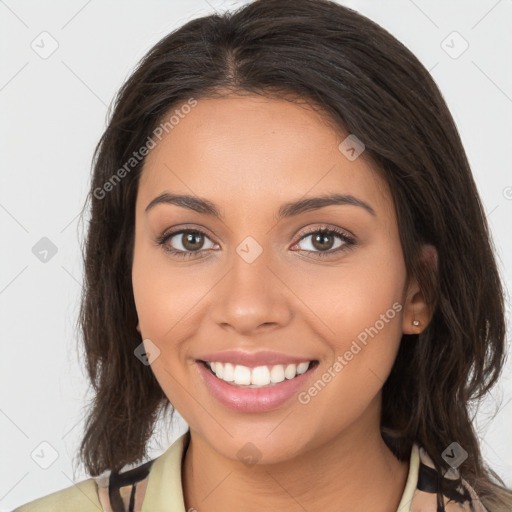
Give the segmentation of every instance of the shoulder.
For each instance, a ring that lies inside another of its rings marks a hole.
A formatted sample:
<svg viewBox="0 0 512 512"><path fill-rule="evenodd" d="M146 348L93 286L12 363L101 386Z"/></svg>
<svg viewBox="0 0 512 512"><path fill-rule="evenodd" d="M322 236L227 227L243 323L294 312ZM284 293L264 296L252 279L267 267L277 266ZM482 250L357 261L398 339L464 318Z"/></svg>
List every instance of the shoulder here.
<svg viewBox="0 0 512 512"><path fill-rule="evenodd" d="M190 430L186 431L163 454L146 462L131 468L127 467L117 470L108 470L98 476L93 477L56 492L27 503L12 512L96 512L100 511L121 512L140 512L143 503L148 510L165 510L173 499L178 505L183 503L181 480L181 465L183 453L188 445Z"/></svg>
<svg viewBox="0 0 512 512"><path fill-rule="evenodd" d="M436 470L431 458L422 446L417 446L418 460L417 484L410 512L434 511L440 509L441 501L441 495L446 512L487 512L479 497L471 485L461 477L457 469L453 468L443 474L439 474Z"/></svg>
<svg viewBox="0 0 512 512"><path fill-rule="evenodd" d="M98 496L97 485L94 478L89 478L66 488L47 495L27 503L15 509L13 512L53 512L61 510L72 510L75 512L98 512L98 510L102 510Z"/></svg>
<svg viewBox="0 0 512 512"><path fill-rule="evenodd" d="M142 506L149 480L150 471L158 457L134 468L127 470L108 472L101 476L95 478L98 489L98 495L101 505L104 510L111 510L118 512L139 511Z"/></svg>
<svg viewBox="0 0 512 512"><path fill-rule="evenodd" d="M47 495L25 504L12 512L55 512L63 510L69 510L75 512L95 512L106 510L120 512L131 510L140 510L148 481L149 471L156 458L131 469L118 471L107 471L98 477L93 477L51 494Z"/></svg>

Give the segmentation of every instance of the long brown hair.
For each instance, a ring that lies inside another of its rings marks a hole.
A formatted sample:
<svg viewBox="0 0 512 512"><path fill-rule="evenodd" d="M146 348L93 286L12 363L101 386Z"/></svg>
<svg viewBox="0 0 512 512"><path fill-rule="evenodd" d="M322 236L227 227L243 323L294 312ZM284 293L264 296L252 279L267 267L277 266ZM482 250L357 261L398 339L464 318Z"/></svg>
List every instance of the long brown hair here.
<svg viewBox="0 0 512 512"><path fill-rule="evenodd" d="M503 292L484 212L456 126L436 84L417 58L387 31L355 11L328 0L258 0L235 11L195 19L168 35L152 48L119 91L105 131L95 150L91 188L86 203L91 213L84 252L85 280L79 323L82 330L87 368L95 394L88 415L79 457L92 476L143 460L158 415L173 409L150 369L134 356L134 349L141 343L131 281L136 195L144 158L133 162L133 153L143 147L170 110L191 101L229 91L300 100L316 105L333 125L356 135L366 145L366 153L391 188L408 276L416 277L434 313L431 322L420 335L404 335L392 371L383 388L382 436L397 456L405 459L414 441L422 444L439 470L447 467L440 454L455 440L470 454L458 470L475 489L490 512L512 509L512 496L494 472L485 466L469 413L470 407L495 384L503 367L505 329ZM419 261L419 250L425 242L437 247L438 270Z"/></svg>

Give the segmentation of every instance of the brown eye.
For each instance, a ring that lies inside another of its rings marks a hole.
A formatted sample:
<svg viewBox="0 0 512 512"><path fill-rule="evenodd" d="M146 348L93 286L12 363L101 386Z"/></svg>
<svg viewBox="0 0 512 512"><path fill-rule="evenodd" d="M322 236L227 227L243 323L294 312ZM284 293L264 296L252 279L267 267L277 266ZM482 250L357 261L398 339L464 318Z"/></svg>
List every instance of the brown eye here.
<svg viewBox="0 0 512 512"><path fill-rule="evenodd" d="M204 236L197 232L187 232L177 236L182 236L182 246L187 250L194 251L202 248L204 244Z"/></svg>
<svg viewBox="0 0 512 512"><path fill-rule="evenodd" d="M318 233L312 236L312 244L316 249L321 250L327 250L331 249L336 238L332 235L324 233Z"/></svg>
<svg viewBox="0 0 512 512"><path fill-rule="evenodd" d="M302 250L325 252L333 249L337 249L345 244L349 243L348 237L335 231L329 230L317 230L302 237L299 243L308 239L312 239L309 243L302 247ZM339 244L335 245L338 238Z"/></svg>
<svg viewBox="0 0 512 512"><path fill-rule="evenodd" d="M301 252L313 253L315 256L324 257L336 255L356 245L356 240L344 232L335 228L323 228L310 229L305 235L304 234L296 244ZM309 239L310 243L303 243Z"/></svg>
<svg viewBox="0 0 512 512"><path fill-rule="evenodd" d="M176 256L185 257L189 257L194 255L194 253L199 253L206 252L207 249L212 249L215 245L206 234L199 230L184 229L170 233L169 233L157 239L157 243L163 246L165 250Z"/></svg>

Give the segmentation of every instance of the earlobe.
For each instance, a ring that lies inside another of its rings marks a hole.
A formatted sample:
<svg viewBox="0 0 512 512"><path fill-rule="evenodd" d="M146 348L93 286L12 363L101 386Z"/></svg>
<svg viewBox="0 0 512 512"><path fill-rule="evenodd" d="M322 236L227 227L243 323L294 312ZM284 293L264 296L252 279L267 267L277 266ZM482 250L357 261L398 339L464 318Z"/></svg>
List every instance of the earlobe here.
<svg viewBox="0 0 512 512"><path fill-rule="evenodd" d="M430 319L427 306L423 294L415 282L414 288L408 293L404 309L402 330L404 334L419 334L424 330Z"/></svg>
<svg viewBox="0 0 512 512"><path fill-rule="evenodd" d="M139 322L138 321L136 328L136 329L139 333L140 335L141 333L141 331Z"/></svg>
<svg viewBox="0 0 512 512"><path fill-rule="evenodd" d="M426 301L423 293L415 279L411 279L407 290L404 310L402 330L404 334L420 334L427 326L431 320L432 314L429 306ZM437 252L434 246L430 245L424 245L422 249L422 253L420 257L422 264L434 266L437 269Z"/></svg>

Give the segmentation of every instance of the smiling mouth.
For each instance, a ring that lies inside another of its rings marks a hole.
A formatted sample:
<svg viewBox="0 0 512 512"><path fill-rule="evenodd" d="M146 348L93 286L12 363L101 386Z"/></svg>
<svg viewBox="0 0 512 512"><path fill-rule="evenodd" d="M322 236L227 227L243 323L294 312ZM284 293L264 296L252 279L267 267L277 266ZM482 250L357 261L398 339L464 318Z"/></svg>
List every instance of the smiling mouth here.
<svg viewBox="0 0 512 512"><path fill-rule="evenodd" d="M250 367L228 363L214 362L197 360L203 365L216 377L226 383L235 387L261 389L275 386L282 382L291 380L313 369L319 364L318 360L305 361L298 364L276 365L266 365L254 367Z"/></svg>

